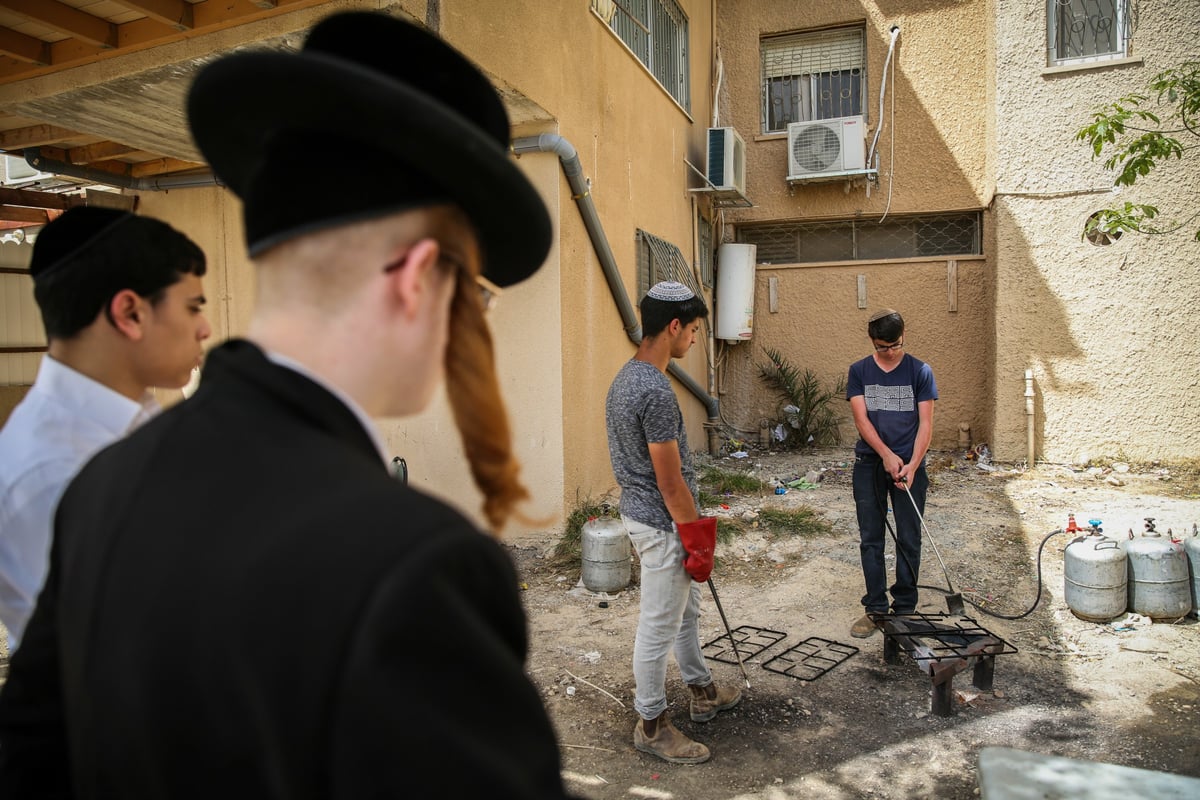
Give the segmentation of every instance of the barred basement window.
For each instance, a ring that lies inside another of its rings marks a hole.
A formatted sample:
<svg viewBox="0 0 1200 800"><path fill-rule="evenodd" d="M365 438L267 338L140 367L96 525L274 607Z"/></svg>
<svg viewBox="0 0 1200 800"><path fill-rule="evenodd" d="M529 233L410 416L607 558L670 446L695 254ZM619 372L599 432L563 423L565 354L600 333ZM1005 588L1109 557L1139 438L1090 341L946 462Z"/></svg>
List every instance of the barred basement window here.
<svg viewBox="0 0 1200 800"><path fill-rule="evenodd" d="M691 268L687 263L678 247L665 240L639 229L636 234L638 262L638 300L645 296L651 287L662 281L675 281L686 285L698 296L703 296Z"/></svg>
<svg viewBox="0 0 1200 800"><path fill-rule="evenodd" d="M811 223L777 223L738 227L738 241L757 245L757 262L765 264L808 263L834 261L875 261L904 258L949 257L981 254L981 218L978 212L912 217L893 217L882 223L860 220Z"/></svg>
<svg viewBox="0 0 1200 800"><path fill-rule="evenodd" d="M690 101L688 41L688 20L675 0L613 0L616 10L608 24L679 104L690 112Z"/></svg>
<svg viewBox="0 0 1200 800"><path fill-rule="evenodd" d="M1124 57L1128 55L1128 44L1135 26L1136 6L1129 0L1048 0L1047 12L1048 58L1050 64L1068 64Z"/></svg>

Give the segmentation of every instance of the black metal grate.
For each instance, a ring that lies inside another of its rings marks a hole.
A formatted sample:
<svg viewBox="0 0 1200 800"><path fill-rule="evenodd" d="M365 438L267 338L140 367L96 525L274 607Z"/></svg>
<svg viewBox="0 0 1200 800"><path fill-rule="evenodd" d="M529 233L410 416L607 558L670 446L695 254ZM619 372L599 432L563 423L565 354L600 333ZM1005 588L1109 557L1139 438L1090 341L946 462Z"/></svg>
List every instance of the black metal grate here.
<svg viewBox="0 0 1200 800"><path fill-rule="evenodd" d="M733 641L737 646L737 653L735 654L728 634L723 634L702 646L702 651L706 658L724 663L738 665L737 655L741 655L742 663L786 638L787 633L748 625L743 625L733 629Z"/></svg>
<svg viewBox="0 0 1200 800"><path fill-rule="evenodd" d="M810 637L770 659L762 665L766 670L808 681L817 679L836 666L859 652L859 648L819 637Z"/></svg>
<svg viewBox="0 0 1200 800"><path fill-rule="evenodd" d="M885 637L901 640L909 655L920 662L931 663L951 659L963 659L983 655L993 656L1018 653L1017 648L979 625L975 620L964 616L943 613L931 614L916 612L911 614L899 614L880 617L883 621L882 630ZM986 644L986 651L980 651L980 644Z"/></svg>

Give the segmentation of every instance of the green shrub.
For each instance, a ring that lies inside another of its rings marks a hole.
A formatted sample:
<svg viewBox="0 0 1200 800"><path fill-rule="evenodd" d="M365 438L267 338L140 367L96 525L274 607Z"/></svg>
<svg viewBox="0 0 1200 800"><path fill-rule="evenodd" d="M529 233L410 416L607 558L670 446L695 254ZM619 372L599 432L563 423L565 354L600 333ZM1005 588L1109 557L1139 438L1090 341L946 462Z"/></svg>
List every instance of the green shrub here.
<svg viewBox="0 0 1200 800"><path fill-rule="evenodd" d="M765 482L754 476L743 472L723 470L712 466L701 467L698 478L701 489L701 505L712 505L721 501L721 496L727 494L744 495L762 492L766 486ZM709 492L708 497L715 498L713 502L708 503L704 502L706 492Z"/></svg>
<svg viewBox="0 0 1200 800"><path fill-rule="evenodd" d="M788 435L780 444L784 447L800 447L824 445L836 445L841 443L840 419L834 404L845 397L845 377L841 377L832 385L824 384L811 369L802 370L792 364L777 351L771 348L763 348L770 361L759 365L760 376L769 388L774 390L781 398L781 413Z"/></svg>

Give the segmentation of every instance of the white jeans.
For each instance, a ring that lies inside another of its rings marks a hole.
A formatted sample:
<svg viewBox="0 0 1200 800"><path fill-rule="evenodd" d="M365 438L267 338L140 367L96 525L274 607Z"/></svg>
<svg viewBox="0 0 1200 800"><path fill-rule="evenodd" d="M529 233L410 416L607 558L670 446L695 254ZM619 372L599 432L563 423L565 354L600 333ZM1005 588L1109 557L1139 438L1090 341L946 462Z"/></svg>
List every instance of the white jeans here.
<svg viewBox="0 0 1200 800"><path fill-rule="evenodd" d="M684 569L685 551L677 532L659 530L623 516L623 520L641 564L640 611L633 655L633 672L636 684L635 709L643 719L654 719L667 709L665 684L668 656L673 647L682 678L687 684L705 686L713 680L702 653L698 627L700 584L693 581Z"/></svg>

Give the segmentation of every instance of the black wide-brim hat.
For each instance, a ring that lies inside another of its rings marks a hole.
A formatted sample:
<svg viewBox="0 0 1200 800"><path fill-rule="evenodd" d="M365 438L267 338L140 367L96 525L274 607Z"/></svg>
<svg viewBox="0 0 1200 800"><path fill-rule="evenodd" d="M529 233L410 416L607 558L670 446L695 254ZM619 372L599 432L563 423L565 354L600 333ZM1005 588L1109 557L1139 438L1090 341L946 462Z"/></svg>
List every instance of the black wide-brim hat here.
<svg viewBox="0 0 1200 800"><path fill-rule="evenodd" d="M508 116L496 90L478 68L435 35L398 18L375 12L348 12L331 15L313 28L299 54L267 51L237 53L217 60L200 70L187 96L189 123L197 146L219 179L243 200L247 241L251 257L300 234L448 201L463 209L479 236L484 258L483 275L501 287L526 279L541 266L550 248L553 228L543 200L509 155L510 135Z"/></svg>

